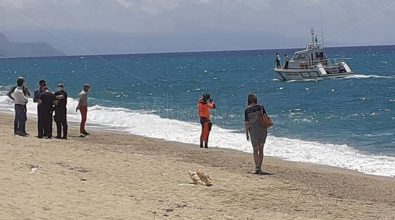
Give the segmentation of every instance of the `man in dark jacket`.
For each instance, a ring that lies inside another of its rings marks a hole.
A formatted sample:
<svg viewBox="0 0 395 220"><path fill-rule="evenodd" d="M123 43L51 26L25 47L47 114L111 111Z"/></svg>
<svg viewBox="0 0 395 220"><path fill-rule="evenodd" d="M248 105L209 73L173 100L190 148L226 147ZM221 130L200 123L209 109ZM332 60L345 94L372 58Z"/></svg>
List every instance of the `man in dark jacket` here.
<svg viewBox="0 0 395 220"><path fill-rule="evenodd" d="M43 92L42 89L45 85L46 87L46 81L44 80L40 80L39 83L39 87L38 89L34 91L33 102L35 103L39 103L39 99L39 95ZM40 118L41 113L40 112L41 107L40 104L38 104L37 107L37 116L38 132L38 136L39 138L43 136L45 134L44 131L43 127L40 126L41 122L41 116Z"/></svg>
<svg viewBox="0 0 395 220"><path fill-rule="evenodd" d="M55 98L55 95L49 91L47 86L43 86L42 89L43 92L41 92L38 98L40 119L41 119L39 125L39 131L38 138L43 138L43 136L47 136L48 139L52 138L52 117L54 108L53 106Z"/></svg>
<svg viewBox="0 0 395 220"><path fill-rule="evenodd" d="M55 93L55 114L54 119L56 123L57 129L57 134L56 138L61 139L67 139L68 126L67 121L67 101L68 95L66 91L64 89L64 85L60 83L59 82L57 89ZM62 134L62 130L63 132L63 137Z"/></svg>

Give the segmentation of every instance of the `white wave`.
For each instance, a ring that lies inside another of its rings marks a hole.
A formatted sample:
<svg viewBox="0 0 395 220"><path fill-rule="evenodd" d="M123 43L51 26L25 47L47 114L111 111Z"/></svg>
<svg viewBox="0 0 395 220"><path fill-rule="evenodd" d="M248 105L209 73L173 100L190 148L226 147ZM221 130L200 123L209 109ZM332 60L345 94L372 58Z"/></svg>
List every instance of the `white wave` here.
<svg viewBox="0 0 395 220"><path fill-rule="evenodd" d="M13 102L6 96L6 92L2 91L0 91L0 111L7 112L12 112L14 111ZM68 120L74 121L78 121L80 120L79 115L75 110L75 109L77 105L77 101L70 98L68 100ZM28 111L27 112L30 117L36 117L37 111L36 112L37 106L36 108L37 104L32 102L34 101L30 97L27 106Z"/></svg>
<svg viewBox="0 0 395 220"><path fill-rule="evenodd" d="M349 76L347 76L343 78L350 79L373 79L371 78L376 79L391 79L395 78L395 76L388 76L372 75L368 75L358 74L354 74Z"/></svg>
<svg viewBox="0 0 395 220"><path fill-rule="evenodd" d="M281 137L276 137L269 134L265 149L265 154L271 156L278 157L286 160L313 163L339 167L358 171L369 174L387 176L395 176L395 157L372 155L368 155L346 145L323 144L321 143ZM105 126L109 128L125 131L132 134L162 139L172 141L194 144L198 143L201 128L199 123L194 123L177 120L162 118L153 114L130 110L122 108L114 108L99 106L94 106L89 108L88 118L88 122L91 123ZM252 149L251 144L245 140L245 135L234 130L225 129L215 126L210 136L210 143L211 147L227 148L251 153ZM77 100L69 99L68 106L69 120L76 121L80 119L75 110L77 104ZM12 111L12 103L4 96L0 95L0 109L4 111ZM29 102L28 109L29 115L35 115L36 107L34 103Z"/></svg>

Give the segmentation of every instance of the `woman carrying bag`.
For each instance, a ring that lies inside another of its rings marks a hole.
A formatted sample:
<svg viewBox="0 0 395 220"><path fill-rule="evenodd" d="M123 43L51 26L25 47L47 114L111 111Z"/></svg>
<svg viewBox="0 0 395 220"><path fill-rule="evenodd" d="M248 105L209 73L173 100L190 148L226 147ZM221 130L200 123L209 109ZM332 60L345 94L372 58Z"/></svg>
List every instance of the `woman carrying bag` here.
<svg viewBox="0 0 395 220"><path fill-rule="evenodd" d="M246 137L248 142L251 138L251 142L253 147L253 154L255 165L255 174L261 174L259 175L266 174L262 171L262 167L264 152L264 146L267 136L267 129L273 124L271 120L267 115L263 105L257 105L257 96L254 94L248 94L248 106L245 111L245 123Z"/></svg>

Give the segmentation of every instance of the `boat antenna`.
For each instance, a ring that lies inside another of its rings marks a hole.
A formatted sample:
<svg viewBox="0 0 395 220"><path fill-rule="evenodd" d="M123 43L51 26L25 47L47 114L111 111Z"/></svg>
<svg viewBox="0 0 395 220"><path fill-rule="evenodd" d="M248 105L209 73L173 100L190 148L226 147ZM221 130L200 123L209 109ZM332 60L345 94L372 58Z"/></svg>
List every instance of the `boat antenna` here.
<svg viewBox="0 0 395 220"><path fill-rule="evenodd" d="M323 49L324 47L324 32L322 28L321 33L322 40L321 38L322 43L321 41L322 44Z"/></svg>
<svg viewBox="0 0 395 220"><path fill-rule="evenodd" d="M315 42L314 33L314 27L312 27L311 30L311 38L312 42L311 40L313 46L315 46Z"/></svg>

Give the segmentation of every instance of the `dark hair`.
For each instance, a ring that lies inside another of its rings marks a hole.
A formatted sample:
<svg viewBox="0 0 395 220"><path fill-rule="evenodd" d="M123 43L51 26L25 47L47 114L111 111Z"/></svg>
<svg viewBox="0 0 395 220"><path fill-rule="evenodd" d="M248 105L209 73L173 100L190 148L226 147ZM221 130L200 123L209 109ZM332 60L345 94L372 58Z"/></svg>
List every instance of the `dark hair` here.
<svg viewBox="0 0 395 220"><path fill-rule="evenodd" d="M39 83L40 86L44 86L46 83L46 81L44 80L40 80Z"/></svg>
<svg viewBox="0 0 395 220"><path fill-rule="evenodd" d="M20 77L17 79L17 86L22 86L24 83L24 78Z"/></svg>
<svg viewBox="0 0 395 220"><path fill-rule="evenodd" d="M203 98L202 96L203 101L207 102L210 98L211 97L209 93L207 93L203 94Z"/></svg>
<svg viewBox="0 0 395 220"><path fill-rule="evenodd" d="M254 103L255 104L257 104L258 99L256 95L253 93L252 93L248 95L248 105L250 105Z"/></svg>

